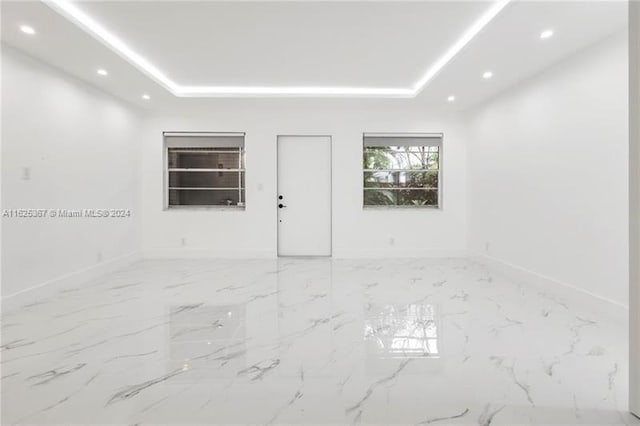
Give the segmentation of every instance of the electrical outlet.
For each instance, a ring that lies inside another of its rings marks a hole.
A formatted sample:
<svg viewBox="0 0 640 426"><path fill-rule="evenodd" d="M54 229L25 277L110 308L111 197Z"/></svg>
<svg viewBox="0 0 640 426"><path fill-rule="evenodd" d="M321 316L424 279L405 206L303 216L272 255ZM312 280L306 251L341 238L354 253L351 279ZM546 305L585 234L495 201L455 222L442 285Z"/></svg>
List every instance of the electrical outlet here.
<svg viewBox="0 0 640 426"><path fill-rule="evenodd" d="M29 167L23 167L22 170L22 180L30 180L31 176L31 171Z"/></svg>

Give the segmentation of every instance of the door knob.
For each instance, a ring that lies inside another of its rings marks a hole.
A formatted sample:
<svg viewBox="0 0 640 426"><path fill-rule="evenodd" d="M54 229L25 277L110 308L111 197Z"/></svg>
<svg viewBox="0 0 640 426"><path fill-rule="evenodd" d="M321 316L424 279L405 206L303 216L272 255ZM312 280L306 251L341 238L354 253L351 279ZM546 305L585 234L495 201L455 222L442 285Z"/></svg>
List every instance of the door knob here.
<svg viewBox="0 0 640 426"><path fill-rule="evenodd" d="M279 204L278 205L279 208L283 208L287 206L281 203Z"/></svg>

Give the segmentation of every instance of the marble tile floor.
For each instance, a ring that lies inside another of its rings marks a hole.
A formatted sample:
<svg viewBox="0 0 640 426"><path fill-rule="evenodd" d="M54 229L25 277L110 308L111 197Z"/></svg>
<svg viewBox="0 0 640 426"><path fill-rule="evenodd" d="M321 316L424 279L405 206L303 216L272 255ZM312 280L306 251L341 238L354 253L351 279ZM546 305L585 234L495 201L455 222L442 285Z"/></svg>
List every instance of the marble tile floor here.
<svg viewBox="0 0 640 426"><path fill-rule="evenodd" d="M3 305L1 354L2 425L80 424L149 425L231 424L538 425L607 425L640 424L639 420L627 414L627 324L540 289L514 282L480 264L465 259L377 260L280 259L276 260L147 260L78 287L57 289L51 296L38 298L38 291L18 306Z"/></svg>

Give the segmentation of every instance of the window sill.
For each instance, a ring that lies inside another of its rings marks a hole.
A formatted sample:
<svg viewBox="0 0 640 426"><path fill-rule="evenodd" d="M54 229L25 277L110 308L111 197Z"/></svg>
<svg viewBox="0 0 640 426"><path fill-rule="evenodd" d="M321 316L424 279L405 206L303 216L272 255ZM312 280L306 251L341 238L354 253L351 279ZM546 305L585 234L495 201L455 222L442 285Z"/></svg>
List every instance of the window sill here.
<svg viewBox="0 0 640 426"><path fill-rule="evenodd" d="M395 209L402 210L442 210L442 206L438 206L408 205L404 206L384 205L364 205L362 210L397 210Z"/></svg>
<svg viewBox="0 0 640 426"><path fill-rule="evenodd" d="M183 206L169 206L164 208L163 211L244 211L246 208L246 206L224 206L220 205L204 206L199 206L195 205L193 206L185 205Z"/></svg>

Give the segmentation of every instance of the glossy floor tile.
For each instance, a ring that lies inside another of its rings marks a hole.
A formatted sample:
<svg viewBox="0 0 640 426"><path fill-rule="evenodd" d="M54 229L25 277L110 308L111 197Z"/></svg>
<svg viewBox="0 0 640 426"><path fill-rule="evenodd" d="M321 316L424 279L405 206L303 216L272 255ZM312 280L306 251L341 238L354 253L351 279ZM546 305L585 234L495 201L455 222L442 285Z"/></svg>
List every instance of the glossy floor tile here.
<svg viewBox="0 0 640 426"><path fill-rule="evenodd" d="M5 303L2 316L2 424L446 424L465 425L640 424L627 414L627 325L548 291L514 282L471 260L378 260L282 259L278 260L195 260L145 261L76 288L61 288L50 297L33 299L12 307Z"/></svg>

